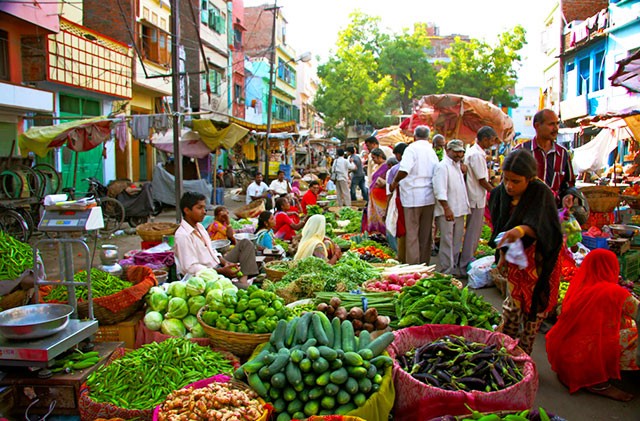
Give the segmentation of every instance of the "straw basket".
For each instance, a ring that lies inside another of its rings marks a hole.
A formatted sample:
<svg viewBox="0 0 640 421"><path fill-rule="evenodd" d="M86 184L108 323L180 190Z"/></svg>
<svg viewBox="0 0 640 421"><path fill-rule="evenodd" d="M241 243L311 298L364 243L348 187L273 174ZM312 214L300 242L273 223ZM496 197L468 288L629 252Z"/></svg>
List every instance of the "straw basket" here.
<svg viewBox="0 0 640 421"><path fill-rule="evenodd" d="M244 206L243 206L234 212L237 217L241 219L255 218L259 216L265 209L265 204L264 200L260 199L261 200L255 200Z"/></svg>
<svg viewBox="0 0 640 421"><path fill-rule="evenodd" d="M351 202L351 206L354 207L359 208L363 208L366 206L367 202L364 200L354 200Z"/></svg>
<svg viewBox="0 0 640 421"><path fill-rule="evenodd" d="M273 281L277 281L281 279L285 276L287 272L285 271L271 269L271 266L275 266L273 265L278 264L286 263L278 260L274 260L274 261L269 262L264 265L265 271L267 278Z"/></svg>
<svg viewBox="0 0 640 421"><path fill-rule="evenodd" d="M619 188L610 186L588 186L580 189L580 191L585 197L589 205L590 210L594 212L599 212L606 213L611 212L615 209L619 202Z"/></svg>
<svg viewBox="0 0 640 421"><path fill-rule="evenodd" d="M136 233L141 237L143 241L156 242L162 241L163 237L169 235L173 235L176 231L179 225L174 223L162 222L149 222L136 226Z"/></svg>
<svg viewBox="0 0 640 421"><path fill-rule="evenodd" d="M259 334L241 333L222 330L210 326L203 321L201 317L202 312L208 307L205 306L198 311L197 316L198 321L209 338L213 347L219 348L232 353L241 358L250 356L256 347L261 344L269 341L272 333Z"/></svg>

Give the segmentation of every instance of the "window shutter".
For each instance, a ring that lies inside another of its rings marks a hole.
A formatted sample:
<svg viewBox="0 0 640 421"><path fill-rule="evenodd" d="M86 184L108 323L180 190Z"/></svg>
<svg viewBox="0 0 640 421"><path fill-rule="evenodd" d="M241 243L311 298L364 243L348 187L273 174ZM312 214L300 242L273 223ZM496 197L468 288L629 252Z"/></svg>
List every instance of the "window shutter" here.
<svg viewBox="0 0 640 421"><path fill-rule="evenodd" d="M224 34L226 32L225 29L225 20L223 16L222 15L218 15L220 16L217 16L218 24L218 31L220 34Z"/></svg>
<svg viewBox="0 0 640 421"><path fill-rule="evenodd" d="M208 25L209 21L208 2L208 0L203 0L201 3L201 22Z"/></svg>
<svg viewBox="0 0 640 421"><path fill-rule="evenodd" d="M216 30L215 29L216 23L216 15L215 15L212 13L210 13L209 16L208 26L212 29Z"/></svg>

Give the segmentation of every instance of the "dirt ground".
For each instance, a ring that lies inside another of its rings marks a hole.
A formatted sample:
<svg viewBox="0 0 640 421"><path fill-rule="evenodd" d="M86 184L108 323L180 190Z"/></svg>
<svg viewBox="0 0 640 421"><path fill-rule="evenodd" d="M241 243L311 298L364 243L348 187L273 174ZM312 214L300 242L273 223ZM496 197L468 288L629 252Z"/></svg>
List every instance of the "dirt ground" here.
<svg viewBox="0 0 640 421"><path fill-rule="evenodd" d="M632 421L640 421L640 372L624 372L622 381L614 383L625 391L635 394L636 398L632 402L624 403L618 402L584 392L580 392L570 395L565 387L561 385L556 376L551 370L546 357L544 333L539 333L532 355L536 364L539 376L539 387L535 402L536 406L542 406L570 421L605 421L609 420ZM140 249L141 240L129 226L122 226L126 229L124 234L90 241L89 246L93 256L93 266L99 266L100 260L96 251L102 244L116 244L119 248L120 258L129 250ZM48 279L56 279L59 273L58 252L54 246L44 245L41 249ZM495 287L476 290L497 308L501 308L502 299ZM176 222L176 210L172 208L164 210L162 214L154 219L158 222ZM225 197L225 205L231 210L237 209L244 204L244 197L240 197L241 201L234 201L229 193ZM76 247L73 252L77 271L85 267L77 263L84 262L84 252ZM32 240L33 244L41 238L37 236ZM566 352L572 352L569 348Z"/></svg>

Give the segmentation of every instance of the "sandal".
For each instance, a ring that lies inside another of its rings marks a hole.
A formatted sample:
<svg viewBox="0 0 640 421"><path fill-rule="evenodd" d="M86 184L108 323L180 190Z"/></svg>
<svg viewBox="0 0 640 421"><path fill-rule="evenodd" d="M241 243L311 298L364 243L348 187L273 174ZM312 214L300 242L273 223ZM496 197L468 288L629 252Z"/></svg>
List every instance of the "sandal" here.
<svg viewBox="0 0 640 421"><path fill-rule="evenodd" d="M634 399L634 395L631 394L619 389L608 382L585 388L591 393L609 398L615 400L624 402L628 402Z"/></svg>

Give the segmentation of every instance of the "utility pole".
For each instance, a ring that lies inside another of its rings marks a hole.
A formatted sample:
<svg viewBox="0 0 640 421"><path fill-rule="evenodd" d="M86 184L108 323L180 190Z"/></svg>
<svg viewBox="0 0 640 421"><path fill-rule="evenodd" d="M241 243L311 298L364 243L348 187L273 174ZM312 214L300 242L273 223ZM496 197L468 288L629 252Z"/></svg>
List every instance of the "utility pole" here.
<svg viewBox="0 0 640 421"><path fill-rule="evenodd" d="M172 93L173 115L173 145L175 186L176 208L176 222L180 224L182 217L179 203L182 196L183 173L182 172L182 157L180 149L180 137L181 133L180 122L180 64L179 57L180 35L179 12L179 6L180 0L171 0L171 4L172 52L171 62L172 70Z"/></svg>
<svg viewBox="0 0 640 421"><path fill-rule="evenodd" d="M274 0L274 7L266 8L264 9L268 11L273 11L273 16L272 33L269 64L270 62L269 73L268 95L267 106L267 122L264 152L265 150L265 157L264 174L265 182L268 182L269 156L269 137L271 133L272 119L273 89L275 75L274 68L276 56L276 26L279 7L277 5L277 0Z"/></svg>

